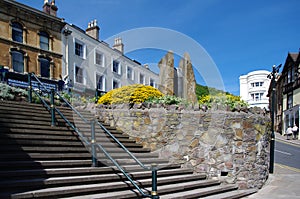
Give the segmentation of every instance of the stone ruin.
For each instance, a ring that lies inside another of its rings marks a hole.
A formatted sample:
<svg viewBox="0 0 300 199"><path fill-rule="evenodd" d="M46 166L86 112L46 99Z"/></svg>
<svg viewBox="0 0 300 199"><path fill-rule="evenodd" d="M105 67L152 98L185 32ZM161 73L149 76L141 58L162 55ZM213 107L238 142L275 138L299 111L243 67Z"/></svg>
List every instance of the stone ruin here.
<svg viewBox="0 0 300 199"><path fill-rule="evenodd" d="M184 53L184 57L180 60L178 68L174 68L174 55L172 51L169 51L160 61L158 64L160 71L159 76L160 82L159 89L163 94L168 95L175 95L195 104L197 102L196 89L196 83L193 69L190 57L188 53Z"/></svg>

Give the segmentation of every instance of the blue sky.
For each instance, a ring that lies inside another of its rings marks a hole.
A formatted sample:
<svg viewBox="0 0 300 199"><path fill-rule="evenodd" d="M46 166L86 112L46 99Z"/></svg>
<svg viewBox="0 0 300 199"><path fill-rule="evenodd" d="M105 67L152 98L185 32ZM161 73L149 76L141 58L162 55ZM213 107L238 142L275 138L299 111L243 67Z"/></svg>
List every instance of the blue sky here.
<svg viewBox="0 0 300 199"><path fill-rule="evenodd" d="M58 7L58 17L65 18L66 22L76 25L84 29L91 20L97 19L100 27L100 39L105 40L113 36L125 31L137 28L150 27L156 27L168 29L181 33L194 40L207 52L216 65L224 82L225 90L234 94L239 95L239 76L255 70L265 69L270 71L273 65L283 64L288 52L298 52L300 47L300 19L299 15L300 1L296 0L209 0L92 0L83 1L82 0L55 0ZM164 51L155 49L146 49L126 54L131 58L137 60L142 63L157 63L165 53ZM17 1L38 9L42 8L43 0L17 0ZM197 75L197 81L201 84L205 84L205 80ZM126 42L124 39L125 49L126 51ZM192 61L196 59L191 56Z"/></svg>

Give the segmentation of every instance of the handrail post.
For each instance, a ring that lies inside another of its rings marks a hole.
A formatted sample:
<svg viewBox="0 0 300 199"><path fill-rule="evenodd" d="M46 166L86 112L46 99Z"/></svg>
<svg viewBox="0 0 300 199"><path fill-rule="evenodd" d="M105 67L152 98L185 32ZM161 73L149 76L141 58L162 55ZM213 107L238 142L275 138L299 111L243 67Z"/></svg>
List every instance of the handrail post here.
<svg viewBox="0 0 300 199"><path fill-rule="evenodd" d="M151 198L154 199L159 199L160 197L158 196L157 189L157 164L153 163L151 166L152 172L152 185Z"/></svg>
<svg viewBox="0 0 300 199"><path fill-rule="evenodd" d="M91 142L92 158L92 167L97 167L97 162L96 151L96 147L95 132L95 120L93 120L95 119L91 120Z"/></svg>
<svg viewBox="0 0 300 199"><path fill-rule="evenodd" d="M28 73L28 102L31 103L32 103L32 86L31 77L31 73Z"/></svg>
<svg viewBox="0 0 300 199"><path fill-rule="evenodd" d="M54 100L54 96L55 92L53 88L51 90L50 100L50 104L51 118L51 126L55 126L55 113Z"/></svg>

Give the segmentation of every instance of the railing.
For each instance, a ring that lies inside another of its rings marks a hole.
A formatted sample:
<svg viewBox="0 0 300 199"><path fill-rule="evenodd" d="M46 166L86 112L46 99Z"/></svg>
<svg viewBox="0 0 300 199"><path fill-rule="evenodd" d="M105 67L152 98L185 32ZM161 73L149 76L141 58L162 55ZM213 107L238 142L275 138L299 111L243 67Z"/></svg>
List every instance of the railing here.
<svg viewBox="0 0 300 199"><path fill-rule="evenodd" d="M78 134L80 138L86 146L90 146L92 155L92 166L97 167L97 160L96 147L98 147L105 155L123 174L140 193L144 197L149 197L153 199L159 199L157 192L157 172L158 168L156 164L153 164L149 167L148 167L138 160L118 139L112 134L98 121L92 120L90 123L91 127L91 142L89 142L87 138L65 117L61 111L54 106L54 96L56 95L74 112L79 116L84 123L88 124L89 121L85 118L65 99L57 92L53 88L49 91L37 77L32 73L28 73L28 86L29 84L28 93L28 100L31 104L32 100L32 91L34 91L48 111L51 113L51 125L55 126L56 123L55 114L56 111L62 119ZM105 149L100 143L96 143L95 134L95 123L110 137L141 167L146 170L152 171L152 189L151 194L146 194L138 185L127 173L121 166ZM50 107L41 95L41 91L45 92L48 95L50 95ZM39 84L39 89L32 89L32 81L33 77Z"/></svg>

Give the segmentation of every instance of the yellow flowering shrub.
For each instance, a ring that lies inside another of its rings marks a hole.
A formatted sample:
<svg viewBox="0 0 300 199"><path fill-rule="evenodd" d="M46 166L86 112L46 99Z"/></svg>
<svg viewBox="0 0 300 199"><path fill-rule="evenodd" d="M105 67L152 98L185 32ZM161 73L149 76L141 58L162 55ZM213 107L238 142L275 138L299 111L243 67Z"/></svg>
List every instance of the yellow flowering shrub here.
<svg viewBox="0 0 300 199"><path fill-rule="evenodd" d="M147 86L140 84L135 84L133 85L123 86L123 87L111 90L100 98L99 97L98 104L111 104L132 103L140 103L146 101L148 98L153 97L160 97L164 95L157 89L151 86Z"/></svg>
<svg viewBox="0 0 300 199"><path fill-rule="evenodd" d="M246 102L240 99L240 96L235 96L231 94L219 94L215 95L206 95L200 98L198 102L202 105L206 105L210 108L213 104L227 106L231 109L233 109L237 107L238 106L243 107L247 107L248 105Z"/></svg>

